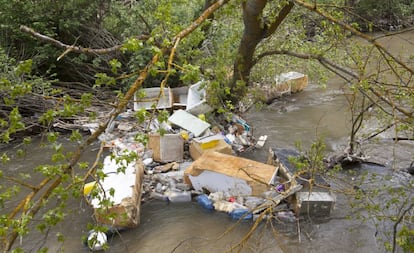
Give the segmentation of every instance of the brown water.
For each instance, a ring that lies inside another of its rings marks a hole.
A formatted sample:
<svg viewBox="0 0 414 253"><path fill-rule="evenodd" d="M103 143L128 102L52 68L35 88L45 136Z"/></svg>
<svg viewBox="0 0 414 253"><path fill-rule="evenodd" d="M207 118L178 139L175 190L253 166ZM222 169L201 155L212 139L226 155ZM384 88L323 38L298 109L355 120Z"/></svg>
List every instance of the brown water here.
<svg viewBox="0 0 414 253"><path fill-rule="evenodd" d="M250 228L252 222L242 222L233 231L226 231L236 223L225 214L205 211L195 203L173 204L155 201L142 204L141 223L139 227L125 231L109 239L110 248L108 252L118 253L123 252L225 252L240 241ZM311 83L307 89L301 93L282 99L265 109L259 111L253 110L246 114L245 118L254 128L255 137L266 133L269 137L264 149L246 154L249 158L264 162L267 155L266 150L270 147L293 148L296 141L300 141L305 147L321 136L326 140L328 150L339 150L345 147L349 125L347 118L347 105L342 95L340 80L329 81L328 90ZM350 212L344 196L338 194L336 205L330 217L321 221L307 222L300 220L300 234L296 224L278 224L274 230L263 224L245 246L243 252L374 252L380 252L375 229L370 223L363 223L358 220L344 219ZM81 242L81 236L87 233L86 223L93 221L91 211L84 202L73 201L68 208L70 214L65 222L50 231L45 243L43 237L31 235L21 241L29 251L42 245L49 247L49 252L57 252L60 248L67 252L88 252ZM368 146L365 152L390 166L402 167L407 166L414 156L414 147L412 143L395 143L385 140ZM7 168L8 172L26 171L34 165L43 162L44 152L34 146L28 157ZM414 46L406 41L414 41L414 32L387 39L387 43L395 49L400 49L399 44L404 43L413 52ZM66 238L62 244L55 241L56 231L62 231ZM386 173L386 169L379 167L365 168ZM93 154L85 154L86 158L93 159Z"/></svg>

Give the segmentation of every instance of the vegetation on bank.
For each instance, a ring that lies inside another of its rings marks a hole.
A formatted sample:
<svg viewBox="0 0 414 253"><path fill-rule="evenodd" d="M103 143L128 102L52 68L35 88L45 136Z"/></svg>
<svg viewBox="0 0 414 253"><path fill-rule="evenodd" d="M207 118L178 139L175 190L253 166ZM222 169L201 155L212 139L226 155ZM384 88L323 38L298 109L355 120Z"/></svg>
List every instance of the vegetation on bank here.
<svg viewBox="0 0 414 253"><path fill-rule="evenodd" d="M110 121L126 108L133 95L140 87L163 86L182 86L203 79L208 81L209 101L219 112L237 109L238 103L248 91L251 84L271 82L276 74L290 70L296 70L308 73L313 80L324 80L328 72L341 77L348 86L346 95L351 113L351 124L348 154L356 154L361 139L370 140L382 132L392 130L395 140L413 140L414 100L412 55L400 57L394 55L381 45L379 38L368 35L364 31L401 29L411 24L414 11L414 4L409 0L378 1L369 0L353 1L287 1L231 0L181 1L112 1L108 0L80 1L13 1L0 0L0 99L0 137L2 143L8 143L15 139L22 140L22 147L30 142L29 131L44 133L45 141L57 151L51 159L53 163L34 169L45 178L39 185L28 184L30 175L8 175L6 171L0 170L0 179L13 187L0 186L0 209L24 187L30 192L9 214L0 214L0 235L4 252L10 251L18 237L23 237L30 232L29 224L51 198L67 199L69 190L77 198L86 175L93 166L80 160L81 154L106 128ZM394 251L399 247L409 252L413 246L412 210L412 181L404 189L405 194L390 188L399 198L392 199L392 215L382 215L380 205L371 198L375 192L352 191L352 196L359 199L365 196L371 203L363 202L371 217L385 219L394 225L394 232L386 242L387 250ZM93 104L104 104L114 109L106 122L91 136L84 139L77 129L71 132L71 140L81 143L75 152L67 152L59 142L57 129L53 127L56 120L70 121L79 116L97 116L89 109ZM37 228L41 232L63 220L65 203L61 200L61 205L46 211L42 218L45 222ZM1 160L4 164L17 157L27 155L25 148L18 148L15 155L11 150L1 151ZM366 122L379 121L378 128L363 132ZM349 43L351 35L364 40L366 44ZM319 165L322 156L318 153L312 161ZM313 170L312 164L303 163L302 168ZM380 63L372 70L373 61Z"/></svg>

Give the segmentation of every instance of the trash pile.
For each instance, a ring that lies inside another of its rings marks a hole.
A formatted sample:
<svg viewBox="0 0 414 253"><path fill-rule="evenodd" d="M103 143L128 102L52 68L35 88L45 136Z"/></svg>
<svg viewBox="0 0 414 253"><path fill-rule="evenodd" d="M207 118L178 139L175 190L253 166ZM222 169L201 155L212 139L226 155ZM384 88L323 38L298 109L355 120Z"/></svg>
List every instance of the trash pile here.
<svg viewBox="0 0 414 253"><path fill-rule="evenodd" d="M302 194L298 200L296 195L304 186L297 182L290 171L270 152L267 164L235 156L236 154L258 148L263 148L267 139L266 135L256 139L253 135L251 126L240 116L235 114L228 115L221 125L216 123L215 119L206 119L206 115L212 110L205 100L205 91L201 82L189 87L172 89L166 88L155 106L151 101L159 95L159 88L142 89L135 96L134 109L121 114L111 123L106 133L102 134L99 138L113 153L105 159L103 172L111 174L99 183L103 190L100 196L109 196L117 209L115 213L125 210L129 219L135 219L134 222L119 222L113 219L105 223L122 229L124 224L139 224L140 203L154 199L173 203L197 201L205 210L226 212L234 219L256 219L267 207L274 206L272 216L292 223L303 210L304 203L314 203L313 210L317 214L323 201L324 215L329 214L335 200L328 194L320 193L310 195ZM144 110L153 113L154 109L170 110L170 114L167 121L161 121L154 115L140 124L135 116L137 111ZM139 155L134 165L116 161L129 152ZM131 210L131 205L125 206L127 198L131 199L137 210ZM98 123L83 125L92 132ZM99 200L92 200L93 207L97 209L101 206ZM141 141L142 133L146 133L146 146ZM113 190L122 192L113 196L109 193ZM143 177L136 176L143 172ZM90 193L90 188L85 194Z"/></svg>

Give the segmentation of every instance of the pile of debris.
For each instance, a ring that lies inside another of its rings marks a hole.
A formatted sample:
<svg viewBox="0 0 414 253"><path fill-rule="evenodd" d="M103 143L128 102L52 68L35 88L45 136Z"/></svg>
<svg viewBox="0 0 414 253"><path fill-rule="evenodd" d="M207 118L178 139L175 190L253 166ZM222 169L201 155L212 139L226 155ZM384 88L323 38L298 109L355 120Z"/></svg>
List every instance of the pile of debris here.
<svg viewBox="0 0 414 253"><path fill-rule="evenodd" d="M236 154L264 146L267 136L254 137L250 126L241 116L233 114L229 116L224 124L209 123L204 116L212 110L205 100L205 91L201 82L187 88L167 89L160 98L158 88L144 89L145 96L135 95L134 111L162 109L173 111L166 122L159 122L157 117L152 117L140 125L137 121L133 110L127 111L114 120L107 132L99 137L112 150L112 154L105 158L103 172L108 176L99 182L92 182L85 187L85 195L97 190L91 200L98 221L116 229L133 227L139 225L140 203L152 199L175 203L195 200L205 209L226 212L234 219L253 219L270 207L274 207L273 217L278 217L287 221L295 221L297 216L305 212L310 213L309 205L313 214L327 216L332 208L335 200L330 192L308 192L303 190L303 185L297 181L293 174L276 156L271 149L267 164L235 156ZM132 162L128 163L120 158L130 152L137 154L139 158ZM146 131L148 137L146 145L136 141L136 136ZM101 209L108 198L113 207ZM89 123L86 127L92 131L97 126ZM155 97L158 102L155 107L152 102Z"/></svg>

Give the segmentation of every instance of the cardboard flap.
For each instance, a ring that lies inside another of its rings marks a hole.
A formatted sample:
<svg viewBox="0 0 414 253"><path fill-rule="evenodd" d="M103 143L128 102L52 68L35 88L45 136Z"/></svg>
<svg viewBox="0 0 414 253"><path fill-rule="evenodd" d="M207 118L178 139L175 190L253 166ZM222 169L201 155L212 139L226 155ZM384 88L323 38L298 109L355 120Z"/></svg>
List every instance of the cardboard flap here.
<svg viewBox="0 0 414 253"><path fill-rule="evenodd" d="M211 171L238 178L245 180L248 182L252 182L252 181L261 183L266 184L270 183L276 170L274 166L235 156L224 154L213 151L206 151L201 157L194 161L192 165L186 169L185 174L193 176L198 176L205 170Z"/></svg>

